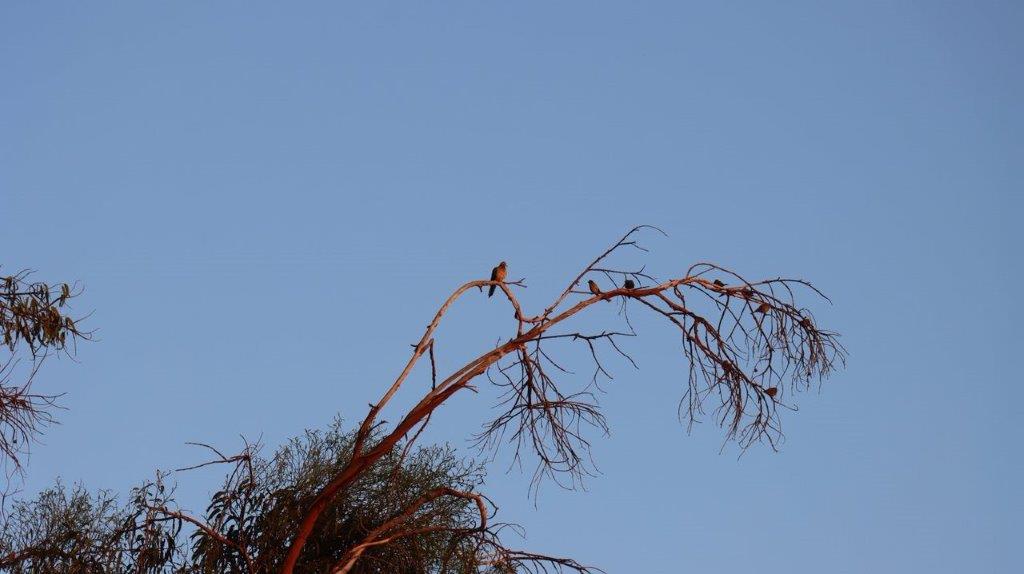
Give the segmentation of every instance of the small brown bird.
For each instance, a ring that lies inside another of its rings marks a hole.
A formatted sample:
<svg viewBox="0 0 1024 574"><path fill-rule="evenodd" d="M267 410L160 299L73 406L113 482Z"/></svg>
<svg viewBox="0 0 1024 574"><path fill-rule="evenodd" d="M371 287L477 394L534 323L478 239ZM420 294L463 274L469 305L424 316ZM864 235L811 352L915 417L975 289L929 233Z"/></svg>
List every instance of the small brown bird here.
<svg viewBox="0 0 1024 574"><path fill-rule="evenodd" d="M623 286L626 289L633 289L635 288L635 284L633 280L631 279L625 279Z"/></svg>
<svg viewBox="0 0 1024 574"><path fill-rule="evenodd" d="M762 302L757 308L755 312L764 314L769 312L772 308L770 304L766 302Z"/></svg>
<svg viewBox="0 0 1024 574"><path fill-rule="evenodd" d="M725 283L718 279L715 279L713 282L714 285L718 287L722 287L725 286Z"/></svg>
<svg viewBox="0 0 1024 574"><path fill-rule="evenodd" d="M499 265L492 269L490 280L495 281L504 282L507 275L507 264L503 260ZM488 297L491 297L494 293L498 285L491 285L488 292Z"/></svg>
<svg viewBox="0 0 1024 574"><path fill-rule="evenodd" d="M601 295L602 292L597 284L594 280L588 280L588 286L590 291L595 295Z"/></svg>
<svg viewBox="0 0 1024 574"><path fill-rule="evenodd" d="M770 397L774 398L777 394L778 392L778 388L776 387L771 387L764 390L765 394L766 394Z"/></svg>

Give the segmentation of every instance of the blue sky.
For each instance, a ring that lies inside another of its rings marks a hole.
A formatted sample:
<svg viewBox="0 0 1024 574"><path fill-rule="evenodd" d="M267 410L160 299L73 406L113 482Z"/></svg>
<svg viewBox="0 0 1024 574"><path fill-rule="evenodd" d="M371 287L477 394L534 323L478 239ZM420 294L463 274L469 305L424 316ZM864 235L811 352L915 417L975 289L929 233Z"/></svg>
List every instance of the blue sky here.
<svg viewBox="0 0 1024 574"><path fill-rule="evenodd" d="M126 489L156 469L182 466L203 456L183 443L199 439L232 449L246 433L271 445L340 414L354 422L396 374L438 303L461 281L482 277L502 258L528 283L524 303L542 307L584 263L635 223L658 224L670 238L650 237L647 264L662 277L680 273L693 261L714 260L752 276L802 275L827 292L836 305L814 307L822 323L843 333L850 366L783 420L788 439L780 451L719 452L723 432L706 423L687 436L675 415L686 372L672 333L651 318L637 318L641 337L629 343L641 370L618 364L603 401L613 434L594 448L602 474L577 493L544 488L536 506L527 496L528 475L493 465L487 490L507 519L527 527L526 548L569 555L614 572L1011 572L1021 510L1021 380L1011 376L1010 355L1020 348L1020 306L1010 287L1020 282L1022 150L1022 6L1015 2L430 3L239 2L4 3L0 11L0 228L4 269L35 268L40 279L81 281L87 290L77 303L99 335L77 358L48 363L37 389L67 393L60 419L33 453L24 490L34 493L58 476L96 488ZM443 365L454 366L509 332L507 309L472 296L455 313L437 348ZM467 448L465 438L487 419L491 397L484 393L447 404L425 438ZM217 480L201 473L182 481L182 500L195 509Z"/></svg>

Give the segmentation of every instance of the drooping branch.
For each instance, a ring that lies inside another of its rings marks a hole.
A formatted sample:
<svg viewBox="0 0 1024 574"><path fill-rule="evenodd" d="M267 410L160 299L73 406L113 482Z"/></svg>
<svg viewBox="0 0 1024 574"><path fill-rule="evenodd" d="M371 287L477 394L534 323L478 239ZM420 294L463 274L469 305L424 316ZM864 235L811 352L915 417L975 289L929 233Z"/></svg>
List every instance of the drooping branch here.
<svg viewBox="0 0 1024 574"><path fill-rule="evenodd" d="M219 543L235 550L241 555L245 562L248 574L256 574L257 571L253 559L248 553L245 546L239 542L231 539L221 533L212 526L180 510L173 510L163 506L149 506L147 508L156 514L171 519L176 519L191 524L204 534Z"/></svg>
<svg viewBox="0 0 1024 574"><path fill-rule="evenodd" d="M470 386L471 381L493 369L490 380L503 390L502 411L477 438L481 444L496 444L506 439L516 444L516 458L527 445L540 461L534 478L568 476L572 487L588 472L589 448L585 427L607 430L593 393L599 376L611 378L599 356L598 344L604 344L635 365L616 340L636 333L611 330L592 335L572 330L554 332L593 304L618 298L624 305L634 301L678 329L689 370L686 390L680 403L680 416L694 422L710 407L727 431L727 440L736 440L743 449L762 441L775 448L782 437L779 412L784 397L828 376L846 357L835 333L819 329L809 310L797 306L796 293L801 288L824 297L806 281L780 278L752 282L722 267L706 263L696 264L679 277L659 282L641 266L638 270L618 269L607 262L625 248L646 252L635 237L648 226L635 227L583 269L548 307L536 316L525 315L510 286L521 286L521 282L471 281L458 288L440 307L403 370L362 422L351 459L317 495L296 533L281 571L290 574L323 509L370 465L390 451L452 395ZM367 441L377 427L376 416L400 389L421 357L433 348L435 332L452 305L472 288L499 286L513 309L517 331L504 343L485 351L434 385L405 415L395 427L372 444ZM555 377L569 373L554 360L550 346L560 343L585 344L596 366L589 386L577 392L565 391ZM587 281L588 291L578 288Z"/></svg>

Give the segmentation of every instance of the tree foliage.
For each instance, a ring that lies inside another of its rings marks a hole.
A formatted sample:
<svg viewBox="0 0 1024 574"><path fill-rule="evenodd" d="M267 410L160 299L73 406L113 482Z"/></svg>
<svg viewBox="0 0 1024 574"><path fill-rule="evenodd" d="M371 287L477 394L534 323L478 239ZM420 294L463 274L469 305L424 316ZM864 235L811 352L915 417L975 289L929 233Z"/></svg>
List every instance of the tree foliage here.
<svg viewBox="0 0 1024 574"><path fill-rule="evenodd" d="M171 474L163 473L134 489L123 502L106 490L92 493L78 485L70 488L59 483L30 500L14 502L0 532L0 567L14 573L183 573L272 572L278 570L299 521L320 488L351 457L355 433L343 431L339 420L325 431L309 431L265 457L257 445L247 445L240 455L225 457L214 450L215 460L176 472L180 474L209 464L228 465L231 469L199 518L195 519L176 504ZM401 513L425 494L440 490L468 493L483 483L483 471L479 464L459 458L449 446L417 447L403 457L399 449L382 458L326 510L316 536L307 544L298 568L305 573L330 572L337 562L372 530ZM420 506L408 523L421 528L444 527L365 550L354 573L478 572L473 552L453 542L451 531L474 527L480 516L474 500L443 495Z"/></svg>

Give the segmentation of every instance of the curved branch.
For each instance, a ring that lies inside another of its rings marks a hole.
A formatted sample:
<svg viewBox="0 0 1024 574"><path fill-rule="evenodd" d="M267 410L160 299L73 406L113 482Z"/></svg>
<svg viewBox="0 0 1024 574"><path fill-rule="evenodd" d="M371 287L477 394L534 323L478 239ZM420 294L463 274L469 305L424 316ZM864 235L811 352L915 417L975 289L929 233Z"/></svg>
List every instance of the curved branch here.
<svg viewBox="0 0 1024 574"><path fill-rule="evenodd" d="M653 278L643 271L623 271L598 266L615 251L628 246L643 250L632 237L647 225L634 228L587 266L541 314L527 318L509 287L521 282L471 281L456 289L439 308L404 369L379 402L371 407L359 430L352 458L317 495L299 526L280 572L291 574L320 514L335 496L360 476L363 471L387 453L446 400L495 365L507 382L510 410L496 419L484 433L485 438L501 437L509 425L517 425L511 440L520 441L527 437L546 474L566 472L575 479L586 472L583 461L589 454L589 445L580 428L581 424L607 428L590 392L563 393L544 369L544 360L564 371L540 346L553 340L580 341L587 345L596 364L594 385L598 374L609 375L598 358L594 340L608 339L615 350L631 360L611 337L628 334L609 331L597 336L580 333L546 335L552 327L563 324L595 303L616 298L640 303L679 329L690 368L686 411L692 424L710 396L718 396L720 423L728 427L727 439L736 439L744 449L757 440L766 440L774 449L781 436L778 419L779 387L784 375L792 375L794 389L801 390L816 375L821 381L846 355L835 334L818 329L809 311L796 307L792 287L803 286L821 294L807 282L781 278L751 282L728 270L709 264L693 265L685 276L644 287L630 283L605 291L582 292L575 289L589 273L638 279ZM516 335L476 357L433 386L406 414L395 428L369 448L364 444L375 427L376 416L400 388L421 356L434 346L434 332L454 302L468 290L493 285L500 287L513 307L517 324ZM717 312L717 318L697 312L687 299L687 293L696 293ZM555 313L575 292L584 296L571 306ZM519 358L509 367L498 367L500 360L511 355ZM519 367L519 381L508 376L507 369ZM736 285L707 277L718 272Z"/></svg>
<svg viewBox="0 0 1024 574"><path fill-rule="evenodd" d="M442 531L457 532L481 532L487 529L487 512L483 497L479 494L461 491L448 487L439 487L428 492L419 497L403 511L385 522L370 532L361 543L349 549L338 561L331 570L331 574L347 574L366 550L372 547L387 544L397 539L415 535ZM408 521L421 507L443 496L450 496L473 501L477 507L480 519L479 526L471 529L454 529L444 526L429 526L389 533L393 529Z"/></svg>
<svg viewBox="0 0 1024 574"><path fill-rule="evenodd" d="M207 524L183 512L171 510L165 507L146 505L147 509L164 515L168 517L184 521L189 523L195 526L208 536L222 544L236 549L244 559L249 573L254 574L257 572L253 560L243 545L226 537Z"/></svg>

